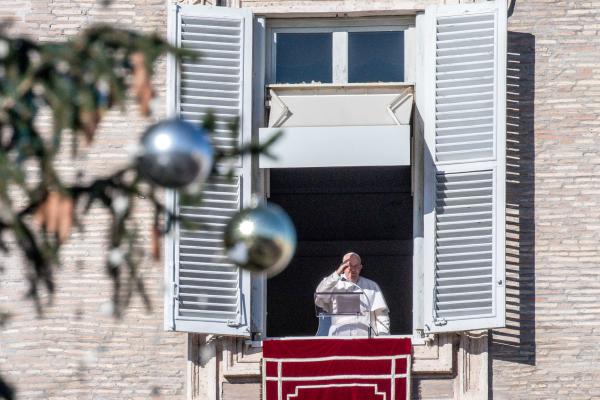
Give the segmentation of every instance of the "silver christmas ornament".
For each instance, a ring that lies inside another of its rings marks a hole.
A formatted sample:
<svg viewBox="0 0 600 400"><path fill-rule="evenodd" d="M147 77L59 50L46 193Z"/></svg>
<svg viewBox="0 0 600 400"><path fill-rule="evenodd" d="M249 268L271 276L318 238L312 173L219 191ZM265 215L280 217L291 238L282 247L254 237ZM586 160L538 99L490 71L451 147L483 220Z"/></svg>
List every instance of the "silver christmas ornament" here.
<svg viewBox="0 0 600 400"><path fill-rule="evenodd" d="M213 161L213 149L207 138L205 131L201 128L188 122L178 119L169 119L150 126L141 138L141 145L137 160L138 171L148 179L159 186L175 189L184 189L188 192L197 193L210 172Z"/></svg>
<svg viewBox="0 0 600 400"><path fill-rule="evenodd" d="M296 246L296 232L292 221L282 208L272 203L261 205L244 209L234 216L227 225L224 238L227 254L230 260L242 268L256 272L264 272L269 276L274 276L285 269L293 256Z"/></svg>

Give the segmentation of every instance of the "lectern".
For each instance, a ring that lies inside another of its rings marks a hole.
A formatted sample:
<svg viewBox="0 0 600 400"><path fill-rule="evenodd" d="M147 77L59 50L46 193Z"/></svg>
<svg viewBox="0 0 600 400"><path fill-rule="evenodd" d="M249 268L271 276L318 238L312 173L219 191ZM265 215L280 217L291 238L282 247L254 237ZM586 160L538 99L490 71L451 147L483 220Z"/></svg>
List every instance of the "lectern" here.
<svg viewBox="0 0 600 400"><path fill-rule="evenodd" d="M315 310L319 323L316 336L365 336L370 338L372 335L371 316L369 300L364 291L343 292L342 291L315 292Z"/></svg>

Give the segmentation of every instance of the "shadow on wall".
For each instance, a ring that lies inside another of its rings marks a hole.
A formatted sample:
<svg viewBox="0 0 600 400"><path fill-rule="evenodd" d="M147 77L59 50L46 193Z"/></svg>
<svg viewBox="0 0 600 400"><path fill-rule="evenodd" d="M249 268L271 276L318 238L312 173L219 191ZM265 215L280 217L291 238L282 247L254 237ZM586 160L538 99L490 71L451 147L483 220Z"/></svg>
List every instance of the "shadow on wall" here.
<svg viewBox="0 0 600 400"><path fill-rule="evenodd" d="M15 395L14 389L10 386L0 377L0 399L13 400Z"/></svg>
<svg viewBox="0 0 600 400"><path fill-rule="evenodd" d="M492 361L499 360L531 365L536 364L535 339L535 211L534 198L535 194L534 105L535 74L535 37L528 33L508 32L507 83L507 166L506 199L507 203L506 216L506 328L493 331L490 337L489 377L490 399L492 386Z"/></svg>

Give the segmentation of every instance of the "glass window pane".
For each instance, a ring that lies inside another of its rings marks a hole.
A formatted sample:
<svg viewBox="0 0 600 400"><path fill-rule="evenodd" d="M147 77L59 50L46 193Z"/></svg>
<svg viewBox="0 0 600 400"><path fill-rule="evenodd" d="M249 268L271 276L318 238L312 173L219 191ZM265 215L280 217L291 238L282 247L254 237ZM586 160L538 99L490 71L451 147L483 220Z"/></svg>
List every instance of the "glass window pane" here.
<svg viewBox="0 0 600 400"><path fill-rule="evenodd" d="M332 82L332 33L278 33L276 37L277 41L276 46L276 83L309 83L313 81L317 82L328 83Z"/></svg>
<svg viewBox="0 0 600 400"><path fill-rule="evenodd" d="M404 79L404 32L400 31L390 32L349 32L348 37L348 82L402 82Z"/></svg>

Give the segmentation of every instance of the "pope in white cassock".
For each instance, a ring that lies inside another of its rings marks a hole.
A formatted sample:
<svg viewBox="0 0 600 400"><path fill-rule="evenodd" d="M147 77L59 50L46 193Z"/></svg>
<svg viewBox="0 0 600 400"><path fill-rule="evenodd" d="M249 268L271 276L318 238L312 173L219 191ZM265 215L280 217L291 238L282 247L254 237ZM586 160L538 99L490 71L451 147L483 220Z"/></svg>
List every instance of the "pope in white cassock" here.
<svg viewBox="0 0 600 400"><path fill-rule="evenodd" d="M355 253L348 253L343 258L342 264L333 273L322 280L316 289L315 304L326 312L332 314L329 336L367 336L370 328L373 335L389 335L390 322L389 317L389 310L379 286L373 281L360 276L362 265L360 256ZM364 291L364 295L359 293Z"/></svg>

